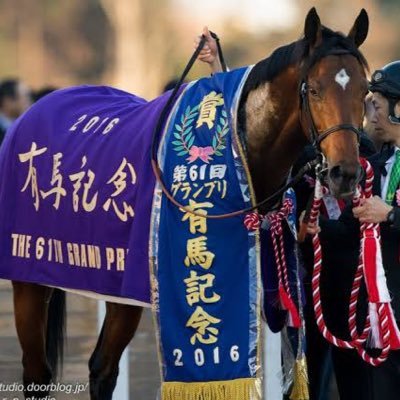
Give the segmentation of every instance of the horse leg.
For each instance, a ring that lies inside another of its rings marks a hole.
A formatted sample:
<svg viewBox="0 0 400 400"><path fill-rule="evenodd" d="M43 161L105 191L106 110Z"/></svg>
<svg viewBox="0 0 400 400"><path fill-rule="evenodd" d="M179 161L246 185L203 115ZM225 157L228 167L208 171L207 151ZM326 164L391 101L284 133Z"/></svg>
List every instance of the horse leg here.
<svg viewBox="0 0 400 400"><path fill-rule="evenodd" d="M142 307L111 303L107 303L106 314L102 329L95 349L89 361L90 379L90 392L92 400L111 400L116 383L119 370L119 364L120 358L124 350L134 336L142 314Z"/></svg>
<svg viewBox="0 0 400 400"><path fill-rule="evenodd" d="M40 398L48 395L48 391L40 391L28 390L29 384L49 384L52 377L52 371L47 361L46 350L46 335L48 306L52 292L52 288L29 283L13 282L15 320L17 333L23 354L22 362L23 366L23 374L24 392L26 397L33 397Z"/></svg>

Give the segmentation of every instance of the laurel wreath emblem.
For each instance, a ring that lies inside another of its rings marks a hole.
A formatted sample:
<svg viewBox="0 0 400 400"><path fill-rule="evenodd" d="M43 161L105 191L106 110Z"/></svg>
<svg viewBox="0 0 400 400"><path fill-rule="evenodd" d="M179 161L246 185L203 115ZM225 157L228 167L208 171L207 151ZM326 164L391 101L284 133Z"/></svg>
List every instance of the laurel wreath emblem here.
<svg viewBox="0 0 400 400"><path fill-rule="evenodd" d="M175 124L173 134L175 139L172 143L174 151L180 156L191 155L187 160L191 163L198 158L207 163L212 160L212 156L223 156L222 150L226 149L226 136L229 131L228 117L226 111L223 109L216 125L215 132L212 137L212 141L211 146L203 147L199 147L195 145L195 133L193 130L194 125L199 113L199 105L197 105L192 108L188 105L181 117L180 124Z"/></svg>

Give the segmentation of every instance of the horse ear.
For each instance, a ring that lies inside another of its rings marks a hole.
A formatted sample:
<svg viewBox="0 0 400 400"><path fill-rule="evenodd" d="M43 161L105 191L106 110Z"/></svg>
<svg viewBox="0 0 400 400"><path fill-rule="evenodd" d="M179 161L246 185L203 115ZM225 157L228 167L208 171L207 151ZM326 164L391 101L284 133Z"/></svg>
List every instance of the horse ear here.
<svg viewBox="0 0 400 400"><path fill-rule="evenodd" d="M354 41L354 44L358 47L364 42L367 36L369 27L369 18L367 13L365 9L362 9L357 18L355 22L348 35L348 39L349 38Z"/></svg>
<svg viewBox="0 0 400 400"><path fill-rule="evenodd" d="M317 47L322 41L322 31L321 22L315 7L313 7L309 11L305 20L304 35L309 44L311 48Z"/></svg>

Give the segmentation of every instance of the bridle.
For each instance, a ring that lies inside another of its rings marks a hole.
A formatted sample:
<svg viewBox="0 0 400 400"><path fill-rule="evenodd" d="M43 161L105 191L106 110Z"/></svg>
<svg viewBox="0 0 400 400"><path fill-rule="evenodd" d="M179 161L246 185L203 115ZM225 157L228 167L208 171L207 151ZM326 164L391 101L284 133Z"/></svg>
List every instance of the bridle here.
<svg viewBox="0 0 400 400"><path fill-rule="evenodd" d="M331 134L338 131L343 130L347 130L351 131L356 134L358 142L360 141L361 129L351 124L339 124L329 128L321 132L318 131L315 125L310 108L309 104L307 84L305 81L302 81L300 90L301 100L301 105L300 109L302 114L304 115L308 123L309 127L309 140L317 152L321 152L320 143L325 139Z"/></svg>
<svg viewBox="0 0 400 400"><path fill-rule="evenodd" d="M308 140L310 141L317 154L322 154L321 149L321 143L332 133L343 130L347 130L356 134L358 143L360 142L362 118L358 127L357 127L352 124L339 124L329 128L321 132L317 129L311 112L308 93L308 76L306 76L301 80L300 87L300 123L304 120L308 127L303 128L304 132L309 132ZM324 55L324 57L331 55L340 55L353 54L349 50L337 48L334 48Z"/></svg>
<svg viewBox="0 0 400 400"><path fill-rule="evenodd" d="M348 130L356 134L359 142L361 133L360 129L351 124L340 124L329 128L320 133L316 128L309 104L307 85L307 77L303 78L300 85L300 122L302 125L303 116L307 122L310 135L309 139L316 151L317 157L305 164L293 178L283 186L266 198L252 206L228 213L220 214L205 214L198 213L176 200L166 186L163 179L157 156L158 151L159 137L163 127L168 112L178 93L179 89L200 52L206 42L206 38L203 34L200 42L185 69L181 77L173 90L169 99L161 112L153 133L151 150L152 158L151 163L155 177L162 191L168 200L183 211L197 216L209 219L224 219L242 215L248 213L273 202L289 188L294 186L302 179L303 175L310 171L315 166L320 172L325 170L324 166L325 160L320 147L321 142L333 133L342 130ZM343 49L335 49L325 56L330 55L351 54L350 52ZM218 36L212 33L217 42L219 57L223 60L222 50L220 46ZM307 129L303 128L306 133Z"/></svg>

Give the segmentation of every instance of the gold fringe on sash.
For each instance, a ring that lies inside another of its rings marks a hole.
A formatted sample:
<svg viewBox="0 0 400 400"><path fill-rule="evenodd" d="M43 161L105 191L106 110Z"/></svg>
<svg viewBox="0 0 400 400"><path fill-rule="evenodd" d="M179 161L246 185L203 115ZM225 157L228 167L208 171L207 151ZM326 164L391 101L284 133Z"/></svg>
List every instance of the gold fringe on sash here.
<svg viewBox="0 0 400 400"><path fill-rule="evenodd" d="M292 391L290 395L290 400L309 400L308 378L307 365L305 356L303 355L301 359L296 359L294 369L293 386Z"/></svg>
<svg viewBox="0 0 400 400"><path fill-rule="evenodd" d="M260 379L254 378L243 378L245 379L240 379L225 381L201 382L186 383L184 382L163 382L161 388L161 400L261 400L261 384Z"/></svg>

